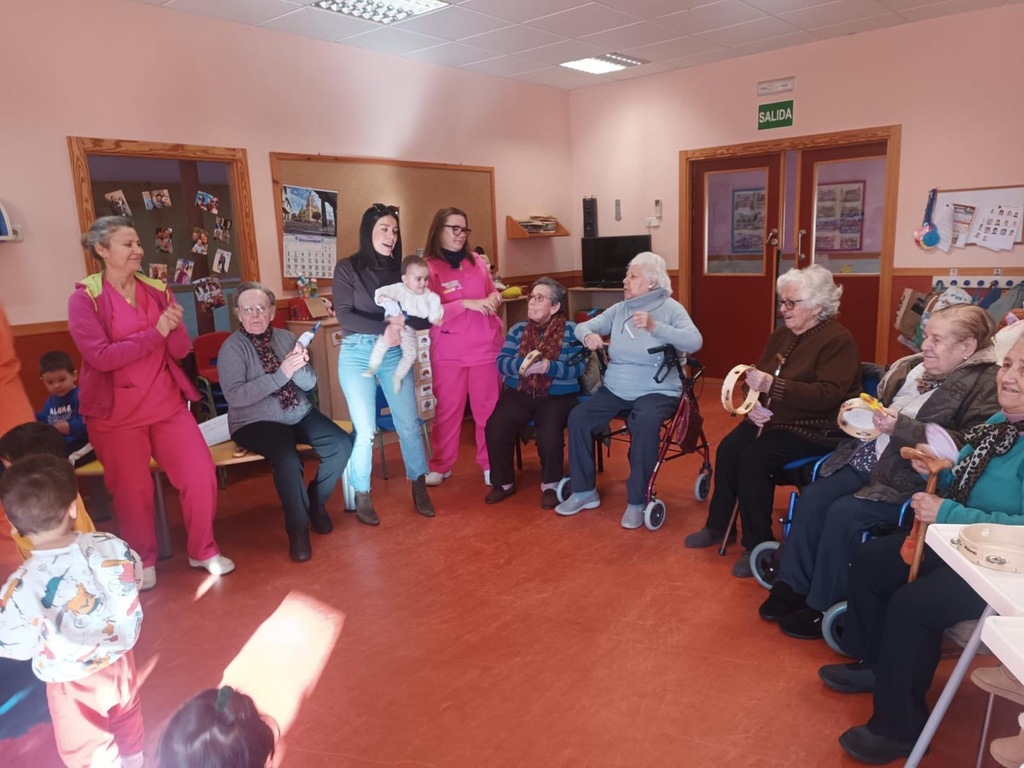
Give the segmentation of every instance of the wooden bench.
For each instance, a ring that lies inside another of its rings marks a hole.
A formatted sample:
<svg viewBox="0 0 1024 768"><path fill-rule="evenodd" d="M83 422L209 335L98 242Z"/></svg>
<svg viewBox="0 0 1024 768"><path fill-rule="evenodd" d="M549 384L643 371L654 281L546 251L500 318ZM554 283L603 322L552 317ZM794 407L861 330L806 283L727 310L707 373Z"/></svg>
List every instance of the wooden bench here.
<svg viewBox="0 0 1024 768"><path fill-rule="evenodd" d="M168 559L174 554L167 517L162 468L151 458L150 467L154 482L154 498L155 520L159 559ZM212 462L218 470L231 466L266 460L261 454L246 452L232 440L209 446ZM355 510L355 494L349 482L347 465L342 477L342 488L345 510ZM97 459L76 469L76 475L82 477L95 477L104 475L103 466ZM335 420L337 424L347 431L352 432L351 422ZM300 452L308 452L313 449L307 443L296 446Z"/></svg>

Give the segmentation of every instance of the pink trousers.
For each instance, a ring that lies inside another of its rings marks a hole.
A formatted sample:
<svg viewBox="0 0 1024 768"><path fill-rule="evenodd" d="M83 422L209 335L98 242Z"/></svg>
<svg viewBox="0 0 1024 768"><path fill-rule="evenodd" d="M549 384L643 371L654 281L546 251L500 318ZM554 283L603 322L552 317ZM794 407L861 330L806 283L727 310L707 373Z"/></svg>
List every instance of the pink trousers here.
<svg viewBox="0 0 1024 768"><path fill-rule="evenodd" d="M124 757L141 754L144 747L144 730L133 652L129 652L112 664L79 681L46 684L47 697L59 753L65 764L70 768L120 768Z"/></svg>
<svg viewBox="0 0 1024 768"><path fill-rule="evenodd" d="M464 367L442 364L433 365L433 390L437 401L434 421L431 430L431 441L432 457L429 463L431 471L444 473L451 469L458 457L460 433L468 395L475 426L476 460L482 470L489 470L490 466L486 443L485 426L497 402L500 390L500 380L494 363L486 365Z"/></svg>
<svg viewBox="0 0 1024 768"><path fill-rule="evenodd" d="M147 426L113 431L90 430L90 439L104 468L106 485L112 496L122 538L140 555L144 568L155 565L157 558L154 503L154 485L149 465L151 457L155 458L172 485L179 490L182 514L187 534L187 555L194 560L206 560L219 553L213 532L213 521L217 503L217 478L208 447L191 413L184 407L169 418Z"/></svg>

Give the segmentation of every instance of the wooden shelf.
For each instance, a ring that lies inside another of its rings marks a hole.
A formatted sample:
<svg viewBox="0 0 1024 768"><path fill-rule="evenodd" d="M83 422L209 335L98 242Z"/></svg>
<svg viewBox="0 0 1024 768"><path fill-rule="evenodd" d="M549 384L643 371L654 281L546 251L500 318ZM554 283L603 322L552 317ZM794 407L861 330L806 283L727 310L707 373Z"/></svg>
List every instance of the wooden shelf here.
<svg viewBox="0 0 1024 768"><path fill-rule="evenodd" d="M570 232L559 222L556 222L556 228L554 232L529 232L522 227L514 217L510 216L506 216L506 231L508 239L526 239L569 236Z"/></svg>

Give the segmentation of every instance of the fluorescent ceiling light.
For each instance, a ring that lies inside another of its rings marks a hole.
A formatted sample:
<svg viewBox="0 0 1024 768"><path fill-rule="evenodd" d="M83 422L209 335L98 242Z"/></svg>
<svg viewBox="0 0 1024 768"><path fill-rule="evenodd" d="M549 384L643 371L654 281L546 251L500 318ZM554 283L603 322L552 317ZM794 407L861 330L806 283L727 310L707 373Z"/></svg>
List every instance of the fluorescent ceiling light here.
<svg viewBox="0 0 1024 768"><path fill-rule="evenodd" d="M618 53L610 53L599 56L561 63L560 66L592 74L604 74L625 69L631 67L639 66L650 63L644 60L628 57Z"/></svg>
<svg viewBox="0 0 1024 768"><path fill-rule="evenodd" d="M317 0L313 6L373 22L386 24L445 7L449 4L440 0Z"/></svg>

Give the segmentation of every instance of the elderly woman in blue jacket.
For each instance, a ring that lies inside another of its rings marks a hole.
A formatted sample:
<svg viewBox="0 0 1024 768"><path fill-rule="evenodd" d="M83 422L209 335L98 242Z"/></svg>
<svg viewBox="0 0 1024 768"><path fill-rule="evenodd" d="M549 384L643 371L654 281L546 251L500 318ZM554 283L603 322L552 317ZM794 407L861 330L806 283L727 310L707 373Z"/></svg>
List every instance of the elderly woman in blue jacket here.
<svg viewBox="0 0 1024 768"><path fill-rule="evenodd" d="M605 345L604 337L608 337L609 364L602 387L592 397L571 412L568 424L572 496L555 508L558 515L574 515L583 510L600 507L592 447L594 437L606 428L611 418L624 411L628 413L627 424L630 435L630 473L627 483L627 504L621 523L624 528L633 529L643 525L647 485L658 456L660 425L674 414L683 390L678 371L672 370L661 383L653 380L661 364L661 356L648 354L648 348L669 344L684 356L702 348L702 336L681 304L671 298L671 287L664 260L658 254L643 252L633 258L623 281L624 299L590 321L577 325L575 335L588 349L597 350Z"/></svg>

